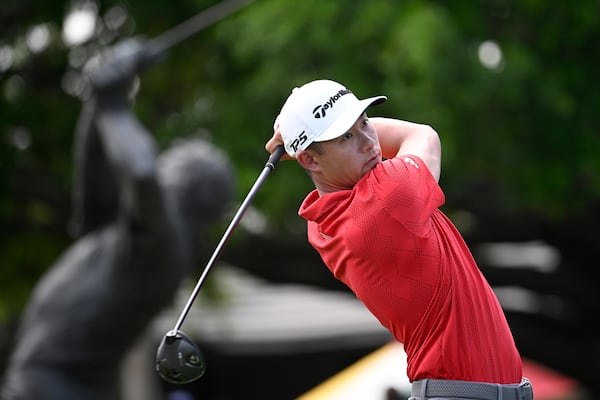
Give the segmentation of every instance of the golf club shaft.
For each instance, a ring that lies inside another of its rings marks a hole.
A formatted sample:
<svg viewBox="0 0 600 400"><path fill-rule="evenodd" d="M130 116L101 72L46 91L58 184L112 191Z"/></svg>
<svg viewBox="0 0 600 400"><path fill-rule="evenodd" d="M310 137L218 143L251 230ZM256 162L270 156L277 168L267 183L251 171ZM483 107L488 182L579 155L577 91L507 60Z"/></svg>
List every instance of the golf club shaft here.
<svg viewBox="0 0 600 400"><path fill-rule="evenodd" d="M142 52L138 67L140 69L147 67L157 60L172 47L197 33L221 20L251 2L253 0L225 0L190 18L182 23L154 38L148 41Z"/></svg>
<svg viewBox="0 0 600 400"><path fill-rule="evenodd" d="M280 144L271 155L268 160L262 171L238 209L213 253L203 271L192 293L179 317L179 318L173 330L179 331L183 323L204 282L206 277L223 248L237 226L259 189L284 153L284 147Z"/></svg>

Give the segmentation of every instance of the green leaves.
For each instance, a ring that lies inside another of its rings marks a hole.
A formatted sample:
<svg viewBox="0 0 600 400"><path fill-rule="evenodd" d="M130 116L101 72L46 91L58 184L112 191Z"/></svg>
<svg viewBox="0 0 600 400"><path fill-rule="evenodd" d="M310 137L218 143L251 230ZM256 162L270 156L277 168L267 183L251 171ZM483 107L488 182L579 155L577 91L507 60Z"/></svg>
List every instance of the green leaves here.
<svg viewBox="0 0 600 400"><path fill-rule="evenodd" d="M231 156L238 173L239 198L245 195L266 161L265 141L271 136L273 122L290 89L315 78L330 78L346 83L361 97L385 93L390 100L369 112L431 124L441 134L443 146L443 185L450 199L475 181L491 182L506 194L496 207L530 209L557 219L577 212L599 194L600 103L598 1L582 0L575 7L562 2L528 2L416 1L373 0L368 2L259 0L173 48L162 61L140 75L141 89L134 109L142 122L154 133L161 148L178 137L198 134L211 138ZM72 172L71 143L80 101L62 91L67 71L96 49L130 35L156 36L216 3L194 0L172 2L164 0L136 1L99 1L98 15L106 25L108 9L118 6L125 10L126 21L111 33L105 25L91 41L72 51L54 41L48 49L0 71L0 134L4 144L0 149L1 230L3 243L0 254L5 269L17 274L24 262L12 246L30 248L36 241L26 232L43 230L49 244L67 242L65 212L69 207L68 189ZM292 161L280 163L252 204L268 218L271 231L286 234L302 232L302 222L295 212L304 196L312 187L309 177ZM0 6L0 21L20 20L2 25L2 45L22 51L26 33L34 26L47 23L56 35L68 8L49 3L11 2ZM45 205L37 210L62 208L51 225L9 211L31 202ZM488 40L498 46L502 59L495 69L481 64L480 45ZM38 272L46 268L52 261L57 247L36 257ZM15 131L29 134L30 146L18 151L14 146ZM16 180L27 176L27 185L16 186Z"/></svg>

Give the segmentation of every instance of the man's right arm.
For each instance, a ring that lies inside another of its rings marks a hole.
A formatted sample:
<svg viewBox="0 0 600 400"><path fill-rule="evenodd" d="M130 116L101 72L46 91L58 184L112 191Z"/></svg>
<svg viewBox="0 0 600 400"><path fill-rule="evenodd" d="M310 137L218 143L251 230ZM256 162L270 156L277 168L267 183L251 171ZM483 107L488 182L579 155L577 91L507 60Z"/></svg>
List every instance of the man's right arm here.
<svg viewBox="0 0 600 400"><path fill-rule="evenodd" d="M430 172L438 182L441 170L441 143L437 132L429 125L415 123L397 119L378 117L368 118L376 129L380 143L383 157L388 158L394 158L403 155L414 155L420 158L427 166Z"/></svg>

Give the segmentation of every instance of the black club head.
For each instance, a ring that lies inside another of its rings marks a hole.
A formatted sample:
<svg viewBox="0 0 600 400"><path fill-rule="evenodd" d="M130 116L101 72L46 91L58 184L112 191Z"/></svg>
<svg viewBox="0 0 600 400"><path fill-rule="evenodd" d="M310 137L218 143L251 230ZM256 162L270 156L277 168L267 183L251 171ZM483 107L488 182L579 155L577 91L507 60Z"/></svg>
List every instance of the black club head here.
<svg viewBox="0 0 600 400"><path fill-rule="evenodd" d="M156 358L156 368L158 373L165 381L176 384L183 384L191 382L199 378L205 373L206 365L202 354L198 346L187 336L182 332L178 330L170 330L164 337L158 348Z"/></svg>

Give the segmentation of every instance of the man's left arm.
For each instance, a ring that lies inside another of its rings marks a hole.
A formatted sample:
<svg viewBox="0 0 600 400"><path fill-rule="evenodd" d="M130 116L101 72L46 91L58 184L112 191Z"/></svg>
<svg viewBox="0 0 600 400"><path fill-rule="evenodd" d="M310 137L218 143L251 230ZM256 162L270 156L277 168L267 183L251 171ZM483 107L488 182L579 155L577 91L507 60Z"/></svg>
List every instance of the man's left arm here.
<svg viewBox="0 0 600 400"><path fill-rule="evenodd" d="M414 155L420 158L427 166L436 181L439 181L441 169L441 143L438 134L431 126L397 119L378 117L369 118L377 131L382 151L383 157L388 158L393 158L405 155Z"/></svg>

